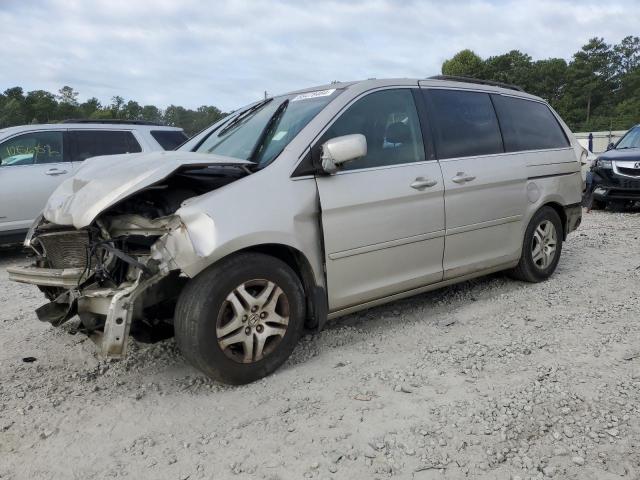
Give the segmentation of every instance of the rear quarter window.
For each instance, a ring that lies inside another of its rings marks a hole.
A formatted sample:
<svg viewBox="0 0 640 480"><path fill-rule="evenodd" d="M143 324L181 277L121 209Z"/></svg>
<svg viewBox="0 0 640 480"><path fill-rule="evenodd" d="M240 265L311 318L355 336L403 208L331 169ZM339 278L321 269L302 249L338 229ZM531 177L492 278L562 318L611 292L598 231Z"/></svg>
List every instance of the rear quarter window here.
<svg viewBox="0 0 640 480"><path fill-rule="evenodd" d="M142 151L141 147L132 132L128 131L88 130L71 131L71 140L74 153L72 161L83 161L88 158L96 156L129 153L137 153Z"/></svg>
<svg viewBox="0 0 640 480"><path fill-rule="evenodd" d="M183 131L161 130L150 131L151 136L157 141L164 150L174 150L188 139L187 135Z"/></svg>
<svg viewBox="0 0 640 480"><path fill-rule="evenodd" d="M424 91L430 119L434 125L435 142L437 154L440 159L486 155L504 152L498 121L489 94L485 93L453 90L428 89Z"/></svg>
<svg viewBox="0 0 640 480"><path fill-rule="evenodd" d="M500 95L492 95L493 101L499 118L504 140L506 152L560 148L569 146L568 140L559 123L547 105L539 102L518 98Z"/></svg>

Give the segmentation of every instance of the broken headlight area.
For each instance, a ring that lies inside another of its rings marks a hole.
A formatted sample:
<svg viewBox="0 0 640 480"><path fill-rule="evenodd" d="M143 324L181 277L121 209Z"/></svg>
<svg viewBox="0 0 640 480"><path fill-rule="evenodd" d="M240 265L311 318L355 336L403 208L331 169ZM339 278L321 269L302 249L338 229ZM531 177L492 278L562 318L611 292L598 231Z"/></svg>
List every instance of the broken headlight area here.
<svg viewBox="0 0 640 480"><path fill-rule="evenodd" d="M199 254L192 237L176 212L185 201L224 186L251 173L245 166L219 165L215 166L193 166L181 168L160 182L147 186L101 212L89 226L78 229L49 222L42 218L32 227L25 242L36 254L34 263L27 267L12 267L8 269L10 279L37 285L50 301L35 311L39 318L58 326L78 314L80 321L79 328L97 339L103 354L110 357L119 357L125 354L129 333L144 341L171 335L175 303L188 278L177 264L192 262ZM210 218L204 214L189 219L201 244L209 231Z"/></svg>
<svg viewBox="0 0 640 480"><path fill-rule="evenodd" d="M186 280L178 271L161 271L156 260L150 259L151 246L179 220L175 218L149 219L137 214L103 217L97 221L95 226L79 230L43 222L35 228L29 243L36 255L34 263L27 267L13 267L9 269L10 279L37 285L50 301L36 310L39 319L58 327L77 314L80 320L79 329L97 339L104 355L114 357L124 355L129 332L143 341L164 338L172 334L171 322L176 299Z"/></svg>

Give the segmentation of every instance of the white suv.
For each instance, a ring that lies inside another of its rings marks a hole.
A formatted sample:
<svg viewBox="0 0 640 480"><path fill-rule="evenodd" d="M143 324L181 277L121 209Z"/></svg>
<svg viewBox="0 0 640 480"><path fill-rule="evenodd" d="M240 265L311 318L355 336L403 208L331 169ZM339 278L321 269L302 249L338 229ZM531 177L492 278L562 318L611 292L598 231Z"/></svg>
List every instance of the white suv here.
<svg viewBox="0 0 640 480"><path fill-rule="evenodd" d="M57 124L29 125L12 127L0 130L0 244L22 241L29 227L45 205L47 199L59 184L74 174L85 159L96 156L153 151L172 150L188 139L181 128L161 126L147 122L93 121L70 121Z"/></svg>

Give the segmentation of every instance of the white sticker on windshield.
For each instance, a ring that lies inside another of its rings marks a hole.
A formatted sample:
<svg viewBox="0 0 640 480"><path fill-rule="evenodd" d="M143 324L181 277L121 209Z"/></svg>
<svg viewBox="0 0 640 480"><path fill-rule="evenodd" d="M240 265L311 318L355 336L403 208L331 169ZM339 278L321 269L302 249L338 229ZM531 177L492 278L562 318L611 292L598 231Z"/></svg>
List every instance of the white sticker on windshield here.
<svg viewBox="0 0 640 480"><path fill-rule="evenodd" d="M297 96L292 99L291 102L321 97L328 96L332 95L337 89L328 89L326 90L322 90L304 93Z"/></svg>
<svg viewBox="0 0 640 480"><path fill-rule="evenodd" d="M280 131L275 134L274 133L273 139L274 141L278 141L282 139L287 133L287 131Z"/></svg>

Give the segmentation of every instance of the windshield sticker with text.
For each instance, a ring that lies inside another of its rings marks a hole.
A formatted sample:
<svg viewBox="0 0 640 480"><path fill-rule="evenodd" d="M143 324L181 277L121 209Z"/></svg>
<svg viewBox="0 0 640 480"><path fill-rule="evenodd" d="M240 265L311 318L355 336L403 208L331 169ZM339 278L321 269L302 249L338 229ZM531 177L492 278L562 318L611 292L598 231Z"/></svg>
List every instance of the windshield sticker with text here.
<svg viewBox="0 0 640 480"><path fill-rule="evenodd" d="M309 92L298 95L291 100L291 102L316 98L321 97L329 96L333 94L337 89L328 89L324 90Z"/></svg>

